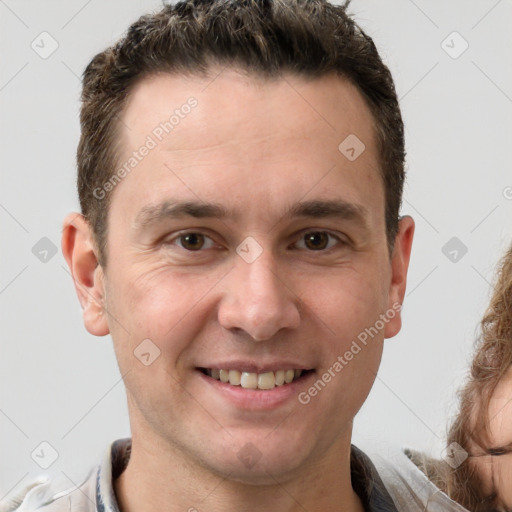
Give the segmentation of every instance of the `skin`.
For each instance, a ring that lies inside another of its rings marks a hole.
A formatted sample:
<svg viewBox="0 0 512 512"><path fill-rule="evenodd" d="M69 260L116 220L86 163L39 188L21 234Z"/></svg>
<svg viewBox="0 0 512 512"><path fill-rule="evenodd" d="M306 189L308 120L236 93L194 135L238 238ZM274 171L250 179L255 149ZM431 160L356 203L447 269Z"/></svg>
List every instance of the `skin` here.
<svg viewBox="0 0 512 512"><path fill-rule="evenodd" d="M228 511L255 510L279 511L314 510L362 510L361 502L351 487L349 458L353 418L371 390L380 361L384 339L397 335L401 326L400 314L395 314L348 364L305 406L296 397L326 372L362 332L403 299L414 229L413 219L403 216L391 257L388 251L384 217L384 195L371 113L357 89L341 78L329 76L311 80L289 76L271 82L246 76L234 69L213 70L209 78L162 75L144 79L132 92L122 118L122 161L141 145L154 128L192 95L199 101L197 107L115 187L109 212L108 267L99 267L94 239L84 217L71 213L64 222L62 246L76 285L87 330L96 336L111 334L127 393L133 443L131 459L125 472L113 483L122 512L197 510ZM237 405L211 385L196 367L213 367L216 363L238 359L260 365L286 361L315 372L302 383L298 380L295 394L277 406L263 410ZM234 212L235 217L165 219L155 225L140 227L135 220L142 208L168 200L217 202ZM286 217L294 203L311 200L342 200L364 209L364 224L348 218ZM150 366L144 366L133 354L137 346L148 337L162 352ZM365 144L366 150L351 163L337 147L352 132ZM249 264L236 253L237 246L250 235L263 250L260 256ZM193 252L179 235L185 230L206 235L204 248ZM331 232L326 248L307 245L305 234ZM237 454L249 442L258 460L251 468Z"/></svg>

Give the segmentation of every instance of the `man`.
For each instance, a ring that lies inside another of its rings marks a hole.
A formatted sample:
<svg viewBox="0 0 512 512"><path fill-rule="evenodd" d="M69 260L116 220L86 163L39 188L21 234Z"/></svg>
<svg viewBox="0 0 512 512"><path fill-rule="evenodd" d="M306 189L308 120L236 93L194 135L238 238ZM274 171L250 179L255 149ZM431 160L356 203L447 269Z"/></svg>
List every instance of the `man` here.
<svg viewBox="0 0 512 512"><path fill-rule="evenodd" d="M70 214L64 222L62 248L74 280L87 330L97 336L111 335L126 388L132 437L112 443L104 460L78 489L57 493L49 482L33 487L18 510L192 511L398 510L401 478L388 475L385 483L368 457L351 444L352 422L374 383L385 339L398 334L414 228L412 217L399 217L404 175L403 125L391 75L370 40L341 7L319 0L188 0L137 20L119 43L96 56L84 72L78 164L78 185L82 214Z"/></svg>

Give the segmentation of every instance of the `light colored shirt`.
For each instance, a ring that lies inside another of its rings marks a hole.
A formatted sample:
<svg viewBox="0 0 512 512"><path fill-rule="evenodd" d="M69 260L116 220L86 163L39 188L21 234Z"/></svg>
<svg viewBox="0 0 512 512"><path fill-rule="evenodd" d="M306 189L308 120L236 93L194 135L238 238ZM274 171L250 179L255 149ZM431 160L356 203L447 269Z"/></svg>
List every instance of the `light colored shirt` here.
<svg viewBox="0 0 512 512"><path fill-rule="evenodd" d="M351 451L351 472L352 486L360 498L366 511L371 512L467 512L463 507L454 502L434 485L407 456L405 451L387 454L385 458L379 455L368 456L352 444ZM58 481L42 476L25 488L20 494L0 503L0 512L91 512L120 512L114 491L113 482L125 469L129 460L131 449L131 438L115 440L106 450L102 462L96 467L91 469L84 481L77 486L67 487Z"/></svg>

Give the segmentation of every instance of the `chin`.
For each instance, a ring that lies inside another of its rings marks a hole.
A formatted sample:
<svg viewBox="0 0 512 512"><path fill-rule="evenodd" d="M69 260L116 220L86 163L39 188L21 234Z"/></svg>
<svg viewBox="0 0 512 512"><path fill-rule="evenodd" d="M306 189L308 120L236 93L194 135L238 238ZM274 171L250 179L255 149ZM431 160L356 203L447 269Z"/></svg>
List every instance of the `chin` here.
<svg viewBox="0 0 512 512"><path fill-rule="evenodd" d="M251 438L246 440L232 442L229 447L220 447L218 453L210 452L202 462L207 468L225 478L241 483L251 485L275 485L277 480L281 482L286 481L299 471L299 468L305 465L305 453L304 446L291 446L285 447L281 439L278 443L264 442L260 439Z"/></svg>
<svg viewBox="0 0 512 512"><path fill-rule="evenodd" d="M274 464L275 460L270 459L263 464L262 459L252 467L241 462L237 459L226 461L220 465L216 462L215 472L229 480L248 485L258 485L263 486L276 484L276 482L283 483L289 480L297 471L299 464L295 461L284 461L280 457L278 465Z"/></svg>

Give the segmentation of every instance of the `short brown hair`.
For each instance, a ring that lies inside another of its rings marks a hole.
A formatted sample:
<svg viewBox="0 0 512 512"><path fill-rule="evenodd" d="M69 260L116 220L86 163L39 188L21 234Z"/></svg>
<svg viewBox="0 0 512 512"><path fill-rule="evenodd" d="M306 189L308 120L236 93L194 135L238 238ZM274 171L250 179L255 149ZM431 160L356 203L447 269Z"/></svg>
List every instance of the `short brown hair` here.
<svg viewBox="0 0 512 512"><path fill-rule="evenodd" d="M398 218L402 197L405 155L403 122L393 81L389 70L382 61L373 42L346 12L348 1L342 6L333 5L326 0L186 0L165 7L158 13L143 16L130 27L122 39L93 58L84 72L80 121L81 135L77 153L79 198L82 213L91 225L98 247L100 264L106 265L107 218L110 193L98 198L94 192L112 177L118 164L118 134L119 118L131 89L142 79L159 72L206 76L213 63L235 67L266 78L275 78L286 72L314 79L333 72L352 82L364 97L375 119L375 130L385 191L385 216L388 245L391 252L398 229Z"/></svg>

